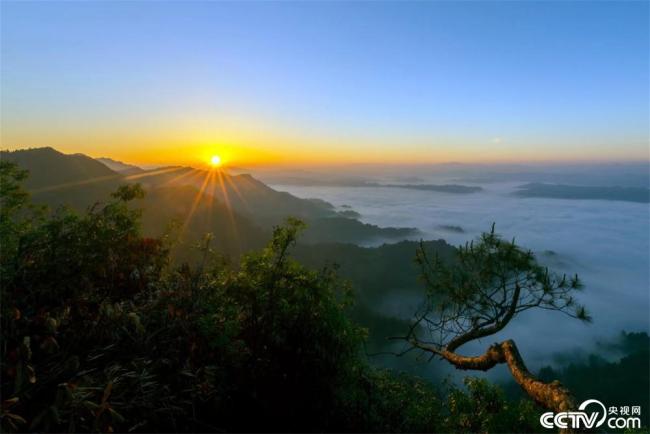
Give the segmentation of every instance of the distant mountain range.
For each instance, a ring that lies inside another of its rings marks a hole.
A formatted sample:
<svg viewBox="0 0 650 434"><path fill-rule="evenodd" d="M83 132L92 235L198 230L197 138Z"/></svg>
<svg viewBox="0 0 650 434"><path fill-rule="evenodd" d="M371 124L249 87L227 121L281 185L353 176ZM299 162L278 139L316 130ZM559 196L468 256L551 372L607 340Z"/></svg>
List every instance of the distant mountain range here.
<svg viewBox="0 0 650 434"><path fill-rule="evenodd" d="M650 188L644 187L599 186L581 186L557 184L535 183L531 183L519 186L514 195L522 197L551 198L558 199L606 200L611 201L621 201L645 203L650 203Z"/></svg>
<svg viewBox="0 0 650 434"><path fill-rule="evenodd" d="M238 254L253 247L258 247L265 242L272 227L280 223L289 216L299 217L309 223L304 241L309 243L330 242L363 242L381 240L400 240L419 233L413 228L383 228L366 224L350 217L350 212L340 214L330 203L317 199L302 199L285 192L276 191L248 174L231 175L225 171L209 171L177 166L146 170L132 165L106 158L96 160L82 154L64 154L51 147L0 152L0 158L15 162L30 173L26 185L35 202L43 203L53 208L63 205L82 210L98 202L105 201L118 186L125 183L141 183L148 195L137 205L143 209L143 230L150 235L158 235L168 230L171 221L177 222L174 234L182 245L194 242L208 232L213 233L216 245L226 253Z"/></svg>
<svg viewBox="0 0 650 434"><path fill-rule="evenodd" d="M488 166L483 167L477 166L467 166L461 171L450 173L454 180L459 183L482 184L508 182L557 184L596 187L602 186L643 187L650 185L650 172L648 162L631 162L627 163L612 163L573 165L564 164L560 165L534 166L520 166L512 165L500 167Z"/></svg>
<svg viewBox="0 0 650 434"><path fill-rule="evenodd" d="M145 170L137 166L125 163L105 157L99 157L101 158L96 158L96 160L107 166L110 169L116 172L127 175L141 173L145 172Z"/></svg>
<svg viewBox="0 0 650 434"><path fill-rule="evenodd" d="M400 183L385 183L373 182L362 179L354 178L332 179L328 179L320 177L312 177L268 175L264 177L264 181L277 185L310 186L354 187L363 188L396 188L427 191L431 191L456 194L463 194L480 192L484 188L477 186L470 186L455 184L435 184L413 183L413 181L419 182L419 178L415 177L408 177L404 178L408 182Z"/></svg>

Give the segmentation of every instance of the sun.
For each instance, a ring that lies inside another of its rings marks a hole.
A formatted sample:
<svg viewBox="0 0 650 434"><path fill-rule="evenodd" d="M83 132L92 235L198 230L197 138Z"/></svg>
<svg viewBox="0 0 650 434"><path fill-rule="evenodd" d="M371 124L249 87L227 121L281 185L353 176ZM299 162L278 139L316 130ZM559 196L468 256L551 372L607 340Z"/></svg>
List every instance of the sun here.
<svg viewBox="0 0 650 434"><path fill-rule="evenodd" d="M210 160L211 165L214 167L218 167L221 165L222 161L220 156L218 155L213 155Z"/></svg>

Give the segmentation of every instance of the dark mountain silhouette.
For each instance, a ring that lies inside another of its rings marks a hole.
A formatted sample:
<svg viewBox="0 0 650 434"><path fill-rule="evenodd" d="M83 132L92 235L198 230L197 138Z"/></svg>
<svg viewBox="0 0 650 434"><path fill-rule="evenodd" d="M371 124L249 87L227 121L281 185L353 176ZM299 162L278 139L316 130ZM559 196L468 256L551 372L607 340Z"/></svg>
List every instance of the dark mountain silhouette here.
<svg viewBox="0 0 650 434"><path fill-rule="evenodd" d="M103 164L113 171L126 175L136 174L145 172L145 170L137 166L130 164L125 163L106 157L95 158L96 160Z"/></svg>
<svg viewBox="0 0 650 434"><path fill-rule="evenodd" d="M158 236L163 233L168 233L171 238L179 243L173 252L177 259L190 260L197 254L190 244L201 241L208 232L212 237L211 248L236 257L247 251L263 246L270 234L247 218L228 209L224 204L197 190L190 186L152 187L143 200L136 204L143 209L143 228L146 235Z"/></svg>
<svg viewBox="0 0 650 434"><path fill-rule="evenodd" d="M170 167L146 172L137 180L146 187L161 186L191 186L204 191L230 206L239 213L246 215L253 216L255 220L265 225L279 224L288 215L304 218L335 217L336 213L333 206L325 201L300 199L288 193L275 190L248 174L232 175L224 170L213 171L201 170L188 167Z"/></svg>
<svg viewBox="0 0 650 434"><path fill-rule="evenodd" d="M583 186L556 184L534 183L531 183L520 186L514 194L521 197L551 198L560 199L622 201L645 203L650 203L650 189L646 187L597 186Z"/></svg>
<svg viewBox="0 0 650 434"><path fill-rule="evenodd" d="M133 178L148 188L155 188L161 186L191 186L213 197L233 210L267 230L280 223L288 216L299 217L308 223L308 228L302 239L306 242L316 243L323 242L345 242L358 243L376 240L400 240L418 233L414 228L382 228L350 219L345 213L339 213L332 204L320 199L306 199L298 198L286 192L277 191L248 174L232 175L225 171L208 171L185 167L169 167L146 172Z"/></svg>
<svg viewBox="0 0 650 434"><path fill-rule="evenodd" d="M352 313L355 320L361 325L369 329L367 348L370 353L388 351L392 343L387 338L395 335L396 331L408 329L408 321L412 314L410 305L412 300L416 303L422 301L422 282L418 277L421 271L414 260L419 241L403 241L391 244L385 244L378 247L362 247L347 243L324 243L316 245L298 245L292 254L299 262L316 269L337 263L337 272L343 277L349 280L355 289L355 306ZM433 240L423 242L427 251L436 253L440 258L450 259L456 249L443 240Z"/></svg>
<svg viewBox="0 0 650 434"><path fill-rule="evenodd" d="M274 226L281 223L289 216L301 218L313 226L308 232L306 240L312 243L337 241L358 242L377 240L401 239L415 233L410 228L381 228L350 219L338 214L330 203L317 199L302 199L285 192L276 191L248 174L232 175L223 170L202 170L186 167L172 166L134 172L131 168L121 172L113 171L103 163L81 154L67 155L50 148L37 148L2 153L2 157L15 162L31 173L26 184L35 202L55 208L65 204L81 212L96 203L108 200L112 192L125 183L140 183L148 193L141 205L144 211L144 230L151 235L159 234L172 219L185 225L179 239L185 244L195 242L208 232L215 234L215 245L225 253L241 252L260 245ZM114 168L124 169L127 164L116 162L122 165Z"/></svg>
<svg viewBox="0 0 650 434"><path fill-rule="evenodd" d="M119 179L120 175L103 164L83 154L64 154L50 147L11 151L0 151L0 159L14 162L21 167L29 170L30 175L26 182L26 187L32 191L50 190L60 187L71 186L77 183L94 181L99 182L114 179Z"/></svg>
<svg viewBox="0 0 650 434"><path fill-rule="evenodd" d="M410 237L417 236L420 232L415 228L381 228L375 225L365 224L357 220L347 217L319 218L310 220L307 228L302 235L301 240L308 243L335 242L359 244L370 241L373 241L373 237L377 237L381 240L388 241L400 241ZM323 234L331 234L324 238Z"/></svg>
<svg viewBox="0 0 650 434"><path fill-rule="evenodd" d="M338 270L341 275L351 280L357 289L361 299L368 297L375 297L379 294L388 295L398 293L419 291L422 284L419 278L419 268L414 260L416 251L419 245L419 241L403 241L392 244L384 244L378 247L363 247L346 243L320 243L317 250L308 245L298 245L293 254L301 263L315 268L319 268L335 262L340 266ZM424 246L428 251L437 253L441 258L450 259L456 249L443 240L424 241Z"/></svg>

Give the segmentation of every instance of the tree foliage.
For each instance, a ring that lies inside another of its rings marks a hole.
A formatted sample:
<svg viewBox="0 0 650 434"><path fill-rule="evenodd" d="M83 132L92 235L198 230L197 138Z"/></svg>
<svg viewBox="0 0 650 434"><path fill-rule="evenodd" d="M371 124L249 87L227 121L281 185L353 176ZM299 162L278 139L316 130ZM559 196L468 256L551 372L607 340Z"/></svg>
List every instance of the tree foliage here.
<svg viewBox="0 0 650 434"><path fill-rule="evenodd" d="M459 369L488 370L499 364L507 364L513 377L532 399L544 407L557 411L565 411L572 408L575 404L570 392L558 382L544 383L533 376L526 367L514 341L509 340L490 346L484 354L477 356L463 356L456 351L466 343L493 335L503 330L520 314L530 309L542 309L560 312L586 322L591 320L585 308L576 301L575 294L582 286L577 276L556 275L537 263L532 252L521 248L514 242L505 241L495 233L493 224L491 231L482 235L476 243L472 242L460 247L452 261L444 261L437 257L429 258L424 247L419 250L416 259L422 270L422 276L426 286L426 301L403 339L409 342L412 348L419 349L446 360ZM426 338L419 336L423 328L426 332Z"/></svg>
<svg viewBox="0 0 650 434"><path fill-rule="evenodd" d="M328 267L312 271L291 259L289 253L304 225L295 218L276 228L266 248L246 254L236 263L213 252L209 235L199 249L199 262L174 267L169 261L167 241L141 236L140 215L131 202L144 194L138 185L120 187L108 202L95 204L80 214L64 209L48 212L32 207L20 184L27 175L12 164L0 164L2 210L0 224L1 242L1 380L2 404L0 419L4 432L154 432L295 431L452 432L477 429L503 429L495 420L514 420L519 409L504 402L493 386L469 384L467 392L456 388L447 398L426 381L370 367L360 345L367 333L350 320L351 288ZM526 431L523 421L509 426Z"/></svg>
<svg viewBox="0 0 650 434"><path fill-rule="evenodd" d="M422 270L422 277L426 284L427 302L418 316L417 324L426 326L430 334L430 342L440 347L445 347L452 351L467 342L499 332L512 320L524 311L534 308L558 311L584 321L591 320L584 306L576 302L575 293L583 288L578 276L556 275L537 263L533 252L520 248L516 243L503 240L494 230L494 225L490 232L482 234L478 242L471 242L458 247L456 255L450 263L436 256L429 258L424 247L418 250L416 259Z"/></svg>

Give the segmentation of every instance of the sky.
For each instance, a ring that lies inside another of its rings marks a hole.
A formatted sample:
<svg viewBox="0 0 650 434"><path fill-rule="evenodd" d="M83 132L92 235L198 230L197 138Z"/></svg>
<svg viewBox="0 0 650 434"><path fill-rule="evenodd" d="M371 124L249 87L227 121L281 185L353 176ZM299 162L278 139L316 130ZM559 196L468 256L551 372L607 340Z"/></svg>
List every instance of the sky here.
<svg viewBox="0 0 650 434"><path fill-rule="evenodd" d="M624 1L300 2L1 2L1 148L6 149L51 146L65 152L78 152L142 164L195 163L219 154L228 165L387 163L586 161L648 161L650 157L650 66L649 1Z"/></svg>

